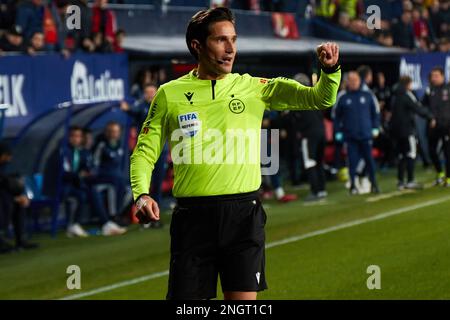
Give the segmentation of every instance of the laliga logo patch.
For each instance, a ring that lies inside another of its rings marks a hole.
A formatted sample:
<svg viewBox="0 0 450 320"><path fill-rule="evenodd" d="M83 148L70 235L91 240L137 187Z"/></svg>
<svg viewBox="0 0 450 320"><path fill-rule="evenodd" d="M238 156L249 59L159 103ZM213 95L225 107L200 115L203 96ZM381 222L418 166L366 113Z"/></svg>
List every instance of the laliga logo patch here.
<svg viewBox="0 0 450 320"><path fill-rule="evenodd" d="M180 130L181 128L183 132L186 136L191 137L195 136L200 129L201 123L197 112L190 112L192 113L181 114L183 115L178 115L178 119Z"/></svg>

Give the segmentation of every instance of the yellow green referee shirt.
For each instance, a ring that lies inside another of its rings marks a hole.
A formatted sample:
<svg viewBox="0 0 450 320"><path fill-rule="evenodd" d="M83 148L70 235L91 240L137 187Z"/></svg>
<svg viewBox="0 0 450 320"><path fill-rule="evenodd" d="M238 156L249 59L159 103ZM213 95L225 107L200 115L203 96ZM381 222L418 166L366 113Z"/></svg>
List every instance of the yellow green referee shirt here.
<svg viewBox="0 0 450 320"><path fill-rule="evenodd" d="M133 194L135 201L140 195L149 193L152 171L166 140L169 141L174 168L174 179L173 196L180 197L223 195L249 192L257 190L261 183L260 152L260 131L264 110L315 110L328 108L334 106L342 72L339 67L335 72L329 73L322 72L319 80L314 87L306 87L293 80L285 78L267 79L231 73L219 80L201 80L196 75L196 69L188 74L161 86L152 102L148 115L143 125L130 161L130 177Z"/></svg>

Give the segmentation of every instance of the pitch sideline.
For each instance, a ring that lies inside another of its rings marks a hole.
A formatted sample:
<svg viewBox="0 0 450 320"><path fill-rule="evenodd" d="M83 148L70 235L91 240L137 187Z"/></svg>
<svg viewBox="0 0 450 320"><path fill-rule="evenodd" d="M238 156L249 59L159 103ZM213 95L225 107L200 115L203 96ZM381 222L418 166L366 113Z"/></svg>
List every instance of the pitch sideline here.
<svg viewBox="0 0 450 320"><path fill-rule="evenodd" d="M283 245L320 235L370 222L380 220L407 212L442 203L450 200L450 196L446 196L432 200L431 200L418 204L397 209L392 210L369 217L368 218L358 219L326 228L296 236L290 237L280 240L271 242L265 245L267 249ZM129 280L116 283L111 285L105 286L82 293L67 296L60 299L61 300L73 300L95 295L99 293L110 291L119 288L147 281L153 279L169 275L169 270L165 270L165 271L154 273Z"/></svg>

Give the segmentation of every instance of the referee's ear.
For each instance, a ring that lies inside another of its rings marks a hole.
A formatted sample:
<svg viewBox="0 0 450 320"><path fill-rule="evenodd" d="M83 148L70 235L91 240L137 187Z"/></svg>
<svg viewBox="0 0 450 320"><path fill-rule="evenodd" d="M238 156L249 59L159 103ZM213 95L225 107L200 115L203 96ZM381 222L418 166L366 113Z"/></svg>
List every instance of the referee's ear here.
<svg viewBox="0 0 450 320"><path fill-rule="evenodd" d="M196 52L197 56L197 61L199 58L200 52L202 48L202 44L197 39L193 39L191 42L191 46L194 51Z"/></svg>

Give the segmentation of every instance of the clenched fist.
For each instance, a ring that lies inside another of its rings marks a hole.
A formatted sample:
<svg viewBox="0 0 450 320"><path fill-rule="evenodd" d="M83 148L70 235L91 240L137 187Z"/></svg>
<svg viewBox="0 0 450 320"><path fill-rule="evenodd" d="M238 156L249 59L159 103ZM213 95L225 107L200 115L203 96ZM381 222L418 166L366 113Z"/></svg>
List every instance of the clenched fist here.
<svg viewBox="0 0 450 320"><path fill-rule="evenodd" d="M326 42L328 43L323 43L317 47L317 54L320 62L324 67L329 68L334 66L338 63L339 55L339 48L337 44L333 42Z"/></svg>

